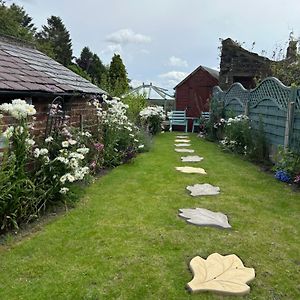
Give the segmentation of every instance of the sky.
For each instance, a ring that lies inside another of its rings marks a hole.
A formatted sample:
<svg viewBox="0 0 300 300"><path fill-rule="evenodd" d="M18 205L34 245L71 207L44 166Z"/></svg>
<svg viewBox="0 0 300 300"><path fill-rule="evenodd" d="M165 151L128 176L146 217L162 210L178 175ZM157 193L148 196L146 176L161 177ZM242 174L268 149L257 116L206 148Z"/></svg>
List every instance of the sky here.
<svg viewBox="0 0 300 300"><path fill-rule="evenodd" d="M298 39L300 35L300 0L253 0L249 1L237 0L100 0L6 0L6 4L15 3L23 7L32 18L36 26L40 29L51 15L60 16L71 36L73 47L73 55L78 57L83 47L88 46L92 52L97 53L104 64L109 64L114 53L120 54L126 67L132 86L137 86L143 83L151 83L167 89L172 93L175 86L190 73L200 65L215 69L219 69L220 39L230 38L241 43L243 47L254 52L271 57L274 50L282 47L286 48L290 32Z"/></svg>

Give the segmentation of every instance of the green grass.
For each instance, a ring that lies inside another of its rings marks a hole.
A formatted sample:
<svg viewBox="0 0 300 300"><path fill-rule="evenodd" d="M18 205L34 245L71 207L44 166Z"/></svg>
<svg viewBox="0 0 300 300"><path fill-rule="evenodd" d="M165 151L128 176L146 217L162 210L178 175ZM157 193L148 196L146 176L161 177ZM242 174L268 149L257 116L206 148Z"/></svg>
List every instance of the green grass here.
<svg viewBox="0 0 300 300"><path fill-rule="evenodd" d="M0 299L177 299L223 299L221 296L208 293L192 295L185 288L186 284L192 277L188 264L191 258L198 255L204 258L215 251L223 255L234 253L238 255L247 267L255 267L256 277L251 284L251 293L242 299L300 299L299 272L300 263L299 242L299 218L300 194L292 192L290 187L277 181L270 175L260 172L258 167L230 154L220 152L217 145L198 139L195 135L191 135L192 145L196 153L205 157L204 161L192 165L204 167L209 175L185 174L176 171L174 167L183 165L180 161L181 154L174 151L174 138L177 133L165 133L156 138L152 151L140 155L130 163L117 168L88 187L85 196L76 208L61 216L52 220L37 231L21 239L13 239L0 248ZM233 230L224 230L208 227L199 227L188 224L177 216L178 208L200 207L222 212L228 215ZM221 187L221 194L216 196L192 198L184 188L188 185L207 182ZM238 299L235 297L227 297L225 299Z"/></svg>

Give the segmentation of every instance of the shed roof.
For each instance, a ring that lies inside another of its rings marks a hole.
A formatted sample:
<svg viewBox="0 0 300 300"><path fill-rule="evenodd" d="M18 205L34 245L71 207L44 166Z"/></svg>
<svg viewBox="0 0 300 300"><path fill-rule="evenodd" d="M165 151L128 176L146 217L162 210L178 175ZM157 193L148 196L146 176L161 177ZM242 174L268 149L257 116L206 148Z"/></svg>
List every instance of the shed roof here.
<svg viewBox="0 0 300 300"><path fill-rule="evenodd" d="M186 77L179 83L173 88L175 89L179 86L183 84L183 83L197 72L202 69L203 70L207 72L213 77L218 80L219 78L219 71L213 69L205 66L200 65L199 67L198 67Z"/></svg>
<svg viewBox="0 0 300 300"><path fill-rule="evenodd" d="M88 94L101 94L107 93L87 80L78 75L28 44L21 43L12 39L0 36L0 92L37 92L59 94L81 93Z"/></svg>

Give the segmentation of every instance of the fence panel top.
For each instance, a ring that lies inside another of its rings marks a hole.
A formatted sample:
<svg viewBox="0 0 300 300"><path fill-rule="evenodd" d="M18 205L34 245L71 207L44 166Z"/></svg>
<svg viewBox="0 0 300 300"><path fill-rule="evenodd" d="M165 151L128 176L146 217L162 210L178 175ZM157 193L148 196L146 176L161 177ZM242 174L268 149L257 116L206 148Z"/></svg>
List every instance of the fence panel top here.
<svg viewBox="0 0 300 300"><path fill-rule="evenodd" d="M250 95L249 102L250 107L255 107L260 102L264 100L269 99L273 101L277 105L279 109L286 111L288 106L288 102L289 102L291 98L292 88L288 87L281 83L278 79L273 77L269 77L264 80L254 89L250 91Z"/></svg>

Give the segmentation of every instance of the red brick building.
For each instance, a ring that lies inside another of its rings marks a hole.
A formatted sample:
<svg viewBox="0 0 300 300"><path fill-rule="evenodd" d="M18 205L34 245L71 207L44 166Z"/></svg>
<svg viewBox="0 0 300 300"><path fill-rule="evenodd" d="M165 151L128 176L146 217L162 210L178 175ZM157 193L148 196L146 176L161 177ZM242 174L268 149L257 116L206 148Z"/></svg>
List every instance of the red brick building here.
<svg viewBox="0 0 300 300"><path fill-rule="evenodd" d="M196 69L178 84L175 88L175 94L176 110L186 110L187 116L192 117L199 117L203 111L209 111L209 100L212 93L212 88L218 84L219 72L215 70L202 66L200 66Z"/></svg>
<svg viewBox="0 0 300 300"><path fill-rule="evenodd" d="M58 97L63 103L65 113L71 117L71 123L77 124L88 116L93 108L86 103L90 98L99 97L106 92L104 91L87 80L76 74L49 57L37 50L32 46L14 39L0 36L0 103L8 103L13 99L23 99L34 105L37 111L36 118L37 116L36 126L41 133L46 129L49 107L52 101ZM4 123L9 123L9 118L4 118Z"/></svg>

